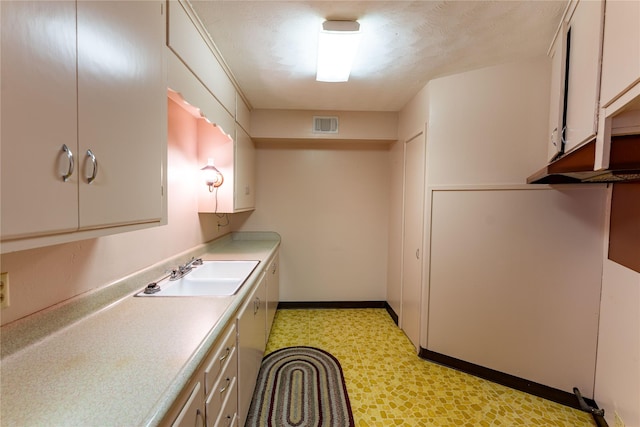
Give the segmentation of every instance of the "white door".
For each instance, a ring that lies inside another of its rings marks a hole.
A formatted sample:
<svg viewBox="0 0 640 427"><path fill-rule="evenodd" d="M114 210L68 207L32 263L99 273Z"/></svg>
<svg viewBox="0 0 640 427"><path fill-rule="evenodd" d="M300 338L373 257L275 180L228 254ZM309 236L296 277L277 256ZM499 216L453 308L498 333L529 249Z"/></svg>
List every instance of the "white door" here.
<svg viewBox="0 0 640 427"><path fill-rule="evenodd" d="M405 143L404 203L403 226L403 250L402 301L400 319L400 326L418 350L420 343L420 319L421 315L423 248L424 224L425 165L426 160L425 151L425 136L423 132Z"/></svg>

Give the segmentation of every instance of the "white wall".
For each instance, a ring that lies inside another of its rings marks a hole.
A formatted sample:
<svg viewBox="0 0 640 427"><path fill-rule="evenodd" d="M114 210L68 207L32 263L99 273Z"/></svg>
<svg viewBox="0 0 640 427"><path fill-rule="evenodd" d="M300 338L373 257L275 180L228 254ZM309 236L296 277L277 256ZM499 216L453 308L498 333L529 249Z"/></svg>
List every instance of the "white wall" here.
<svg viewBox="0 0 640 427"><path fill-rule="evenodd" d="M582 197L572 196L573 190L535 190L525 185L526 177L545 164L550 72L548 58L543 57L472 71L432 80L399 114L399 131L409 134L427 121L427 225L421 342L422 347L569 391L572 384L579 384L587 396L593 394L604 215L603 187L595 188L591 196L584 196L589 190L581 190ZM588 277L565 273L583 270L583 256L568 256L559 267L557 261L547 272L545 263L536 254L544 244L537 235L548 239L549 256L561 241L566 249L589 255ZM561 371L572 363L575 340L588 353L580 357L580 367L566 374ZM580 332L560 327L563 320L588 317ZM540 316L541 301L553 301L553 316ZM550 224L564 233L536 233L536 228ZM589 210L589 221L578 219L585 205ZM456 200L436 198L433 194L455 194ZM528 340L540 343L540 348L528 352ZM388 295L396 295L394 280L390 277ZM489 334L483 342L476 342L479 330ZM553 367L540 361L561 358ZM584 290L584 296L575 298L571 290ZM476 216L483 208L492 215ZM519 326L516 336L508 325ZM550 283L563 283L563 287L553 287Z"/></svg>
<svg viewBox="0 0 640 427"><path fill-rule="evenodd" d="M278 232L282 238L280 253L281 267L280 297L282 301L382 301L386 299L386 280L387 264L389 183L388 154L386 146L349 144L317 145L309 143L300 145L279 144L260 146L257 151L257 208L240 230L268 230Z"/></svg>
<svg viewBox="0 0 640 427"><path fill-rule="evenodd" d="M528 176L542 167L546 162L546 147L549 97L550 71L548 59L544 58L501 65L432 80L428 85L430 103L427 142L427 163L428 185L485 184L524 184Z"/></svg>
<svg viewBox="0 0 640 427"><path fill-rule="evenodd" d="M256 109L251 112L251 135L256 141L311 140L356 140L387 143L397 138L398 116L396 112L348 111L319 111L297 110L266 110ZM338 117L338 133L332 133L322 134L313 132L313 116L333 116Z"/></svg>
<svg viewBox="0 0 640 427"><path fill-rule="evenodd" d="M600 407L605 408L605 417L610 427L615 425L615 412L619 415L628 427L640 427L640 274L609 260L605 260L603 274L595 389L595 398Z"/></svg>
<svg viewBox="0 0 640 427"><path fill-rule="evenodd" d="M389 233L387 271L387 278L386 301L399 317L401 314L401 304L402 256L403 204L404 157L404 148L405 144L404 140L399 140L391 146L389 154L390 198L388 203L389 221Z"/></svg>
<svg viewBox="0 0 640 427"><path fill-rule="evenodd" d="M200 244L232 231L237 220L232 217L232 224L218 232L215 219L209 213L199 216L197 212L197 186L205 184L200 182L197 160L196 131L196 122L172 101L169 102L170 118L168 141L168 225L154 228L2 255L0 262L3 272L10 272L10 307L2 310L2 325L86 292L109 285L115 281L139 270L188 250Z"/></svg>

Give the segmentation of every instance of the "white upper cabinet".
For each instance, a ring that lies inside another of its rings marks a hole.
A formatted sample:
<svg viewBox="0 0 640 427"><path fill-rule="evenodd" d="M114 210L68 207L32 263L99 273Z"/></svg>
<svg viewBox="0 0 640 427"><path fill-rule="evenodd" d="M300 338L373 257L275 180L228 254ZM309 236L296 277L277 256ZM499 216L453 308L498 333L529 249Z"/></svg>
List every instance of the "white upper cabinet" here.
<svg viewBox="0 0 640 427"><path fill-rule="evenodd" d="M640 83L640 1L607 1L605 8L605 19L602 61L602 73L600 106L605 107L635 85Z"/></svg>
<svg viewBox="0 0 640 427"><path fill-rule="evenodd" d="M548 145L548 160L552 161L564 148L562 144L563 130L564 97L566 73L566 37L561 37L560 34L566 34L566 24L563 22L560 30L551 47L549 54L552 69L550 89L549 127L550 135Z"/></svg>
<svg viewBox="0 0 640 427"><path fill-rule="evenodd" d="M209 190L205 185L200 186L198 202L200 213L233 213L251 210L255 209L255 148L253 142L249 136L240 126L236 125L234 133L235 138L225 134L222 128L200 119L198 123L198 154L199 164L205 166L211 159L219 171L223 174L224 180L221 186Z"/></svg>
<svg viewBox="0 0 640 427"><path fill-rule="evenodd" d="M233 84L208 45L205 39L196 26L196 18L188 12L189 6L176 0L169 1L168 46L188 67L193 73L227 110L231 114L235 117L236 109L236 91Z"/></svg>
<svg viewBox="0 0 640 427"><path fill-rule="evenodd" d="M610 153L612 136L619 135L640 134L640 1L607 1L605 8L605 21L603 45L599 120L596 148L594 169L600 170L609 168Z"/></svg>
<svg viewBox="0 0 640 427"><path fill-rule="evenodd" d="M160 1L134 2L2 2L2 252L25 249L133 229L160 223L164 220L166 206L163 193L164 169L166 162L166 90L163 46L165 38L164 2ZM82 230L102 229L88 233Z"/></svg>
<svg viewBox="0 0 640 427"><path fill-rule="evenodd" d="M234 159L235 160L234 175L235 182L234 195L234 202L233 211L239 211L251 210L255 208L255 147L251 138L238 124L236 127L236 135Z"/></svg>
<svg viewBox="0 0 640 427"><path fill-rule="evenodd" d="M171 97L191 114L197 122L198 136L198 166L203 167L211 161L224 177L222 185L210 189L203 183L198 193L198 213L234 213L255 209L255 146L248 133L251 114L249 106L246 104L215 55L188 3L173 0L169 2L168 37L168 46L171 52L168 56L168 85L171 91Z"/></svg>
<svg viewBox="0 0 640 427"><path fill-rule="evenodd" d="M595 138L597 127L597 119L600 84L600 63L602 48L602 35L604 12L604 1L578 0L570 3L564 16L550 53L552 57L553 66L551 110L552 115L550 130L551 140L549 149L552 154L554 147L553 142L564 142L562 152L569 152ZM560 104L559 114L554 113Z"/></svg>

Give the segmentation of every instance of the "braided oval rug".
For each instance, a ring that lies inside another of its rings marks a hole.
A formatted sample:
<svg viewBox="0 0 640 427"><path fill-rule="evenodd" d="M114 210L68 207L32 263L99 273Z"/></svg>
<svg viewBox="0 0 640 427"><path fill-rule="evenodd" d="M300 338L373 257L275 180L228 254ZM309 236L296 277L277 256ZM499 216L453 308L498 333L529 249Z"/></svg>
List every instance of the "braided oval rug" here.
<svg viewBox="0 0 640 427"><path fill-rule="evenodd" d="M355 426L341 366L337 359L326 351L311 347L296 346L281 349L267 355L262 362L256 386L245 426L256 427L346 427Z"/></svg>

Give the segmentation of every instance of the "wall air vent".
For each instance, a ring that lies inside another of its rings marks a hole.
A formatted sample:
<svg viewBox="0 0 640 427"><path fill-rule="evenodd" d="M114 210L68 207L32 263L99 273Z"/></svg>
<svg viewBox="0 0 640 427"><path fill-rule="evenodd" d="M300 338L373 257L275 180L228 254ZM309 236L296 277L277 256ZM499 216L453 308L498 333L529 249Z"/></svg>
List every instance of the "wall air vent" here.
<svg viewBox="0 0 640 427"><path fill-rule="evenodd" d="M334 134L338 133L338 117L332 116L313 116L313 133Z"/></svg>

